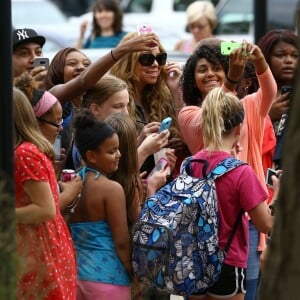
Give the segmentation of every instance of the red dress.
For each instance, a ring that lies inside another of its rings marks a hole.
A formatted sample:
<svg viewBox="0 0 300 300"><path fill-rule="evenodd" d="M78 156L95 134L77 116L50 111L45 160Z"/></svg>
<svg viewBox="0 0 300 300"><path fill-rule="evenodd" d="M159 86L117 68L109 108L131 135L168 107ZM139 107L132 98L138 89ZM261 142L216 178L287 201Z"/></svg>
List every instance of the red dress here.
<svg viewBox="0 0 300 300"><path fill-rule="evenodd" d="M69 230L64 221L59 210L58 187L53 166L51 162L44 154L40 152L36 146L28 142L24 142L15 149L15 178L16 200L16 207L23 207L31 203L23 188L24 181L29 180L44 181L49 182L54 197L56 209L56 215L54 220L44 222L37 224L23 224L17 223L17 253L20 264L18 268L19 275L18 279L18 299L48 299L46 300L76 299L76 267L74 250Z"/></svg>

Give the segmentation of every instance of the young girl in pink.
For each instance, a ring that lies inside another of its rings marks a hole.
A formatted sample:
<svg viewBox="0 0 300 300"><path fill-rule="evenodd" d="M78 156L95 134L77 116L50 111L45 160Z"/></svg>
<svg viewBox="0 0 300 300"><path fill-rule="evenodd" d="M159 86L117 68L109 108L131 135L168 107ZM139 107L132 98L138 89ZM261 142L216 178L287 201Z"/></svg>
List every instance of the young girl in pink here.
<svg viewBox="0 0 300 300"><path fill-rule="evenodd" d="M247 211L250 216L255 227L261 232L268 233L271 229L273 220L271 215L265 202L268 196L264 188L259 181L255 173L249 165L241 165L216 180L216 188L218 199L218 207L220 216L219 237L219 246L225 248L237 219L240 217L241 210ZM245 113L242 104L239 99L232 94L224 92L223 88L217 87L209 92L202 104L202 118L201 123L204 145L203 149L194 155L193 158L204 160L208 162L207 174L220 162L225 159L236 156L240 149L239 146L242 125ZM232 300L243 300L246 291L245 282L246 278L245 269L247 265L248 247L249 240L248 235L248 229L249 223L247 218L244 214L238 226L231 244L222 269L221 277L215 285L208 289L203 299L208 299L212 300L224 298ZM192 170L193 176L203 178L203 165L200 163L193 163ZM192 296L190 299L198 299Z"/></svg>

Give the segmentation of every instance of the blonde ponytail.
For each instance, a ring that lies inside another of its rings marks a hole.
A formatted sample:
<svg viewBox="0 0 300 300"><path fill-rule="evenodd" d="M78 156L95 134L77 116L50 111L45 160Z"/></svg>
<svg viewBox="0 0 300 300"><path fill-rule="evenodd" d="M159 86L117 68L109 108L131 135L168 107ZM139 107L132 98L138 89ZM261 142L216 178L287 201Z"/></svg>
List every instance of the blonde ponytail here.
<svg viewBox="0 0 300 300"><path fill-rule="evenodd" d="M201 125L202 129L204 142L204 146L207 147L208 144L212 144L216 149L220 149L222 144L223 136L231 132L234 127L243 122L244 116L244 112L242 104L238 98L231 93L226 93L222 88L218 87L210 91L204 100L202 104L202 121Z"/></svg>

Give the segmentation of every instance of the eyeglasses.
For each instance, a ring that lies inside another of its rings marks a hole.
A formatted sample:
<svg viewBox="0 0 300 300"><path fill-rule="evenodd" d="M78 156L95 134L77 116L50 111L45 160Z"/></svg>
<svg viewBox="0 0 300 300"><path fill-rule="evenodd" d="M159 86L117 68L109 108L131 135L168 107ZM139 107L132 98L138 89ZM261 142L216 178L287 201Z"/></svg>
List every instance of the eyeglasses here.
<svg viewBox="0 0 300 300"><path fill-rule="evenodd" d="M41 121L42 122L46 123L55 127L58 129L61 125L62 127L63 121L63 120L62 118L59 122L55 123L52 122L38 117L37 120Z"/></svg>
<svg viewBox="0 0 300 300"><path fill-rule="evenodd" d="M150 53L144 53L146 54L141 54L138 59L139 63L143 66L150 66L154 63L155 59L159 65L162 66L166 64L167 60L167 53L161 53L156 56Z"/></svg>
<svg viewBox="0 0 300 300"><path fill-rule="evenodd" d="M188 25L188 28L191 30L198 28L196 29L200 30L204 30L208 25L209 27L209 23L203 24L192 23Z"/></svg>

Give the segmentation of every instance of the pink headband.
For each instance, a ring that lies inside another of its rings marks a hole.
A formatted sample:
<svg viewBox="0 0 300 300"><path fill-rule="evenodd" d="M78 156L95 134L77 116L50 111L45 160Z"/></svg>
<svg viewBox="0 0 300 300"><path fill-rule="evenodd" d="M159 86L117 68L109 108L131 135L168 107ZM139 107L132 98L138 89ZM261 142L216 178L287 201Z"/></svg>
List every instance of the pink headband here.
<svg viewBox="0 0 300 300"><path fill-rule="evenodd" d="M56 97L50 93L46 91L45 91L43 95L36 105L33 108L34 112L36 117L39 117L46 113L54 104L58 101Z"/></svg>

